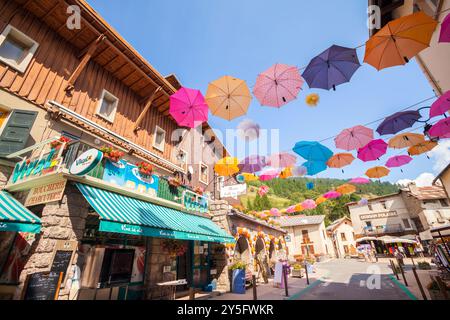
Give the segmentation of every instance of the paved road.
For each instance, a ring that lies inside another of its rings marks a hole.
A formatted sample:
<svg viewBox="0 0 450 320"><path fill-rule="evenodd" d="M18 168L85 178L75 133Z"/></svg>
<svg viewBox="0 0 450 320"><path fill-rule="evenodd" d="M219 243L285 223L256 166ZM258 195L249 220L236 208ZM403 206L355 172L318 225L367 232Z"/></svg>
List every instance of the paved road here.
<svg viewBox="0 0 450 320"><path fill-rule="evenodd" d="M359 261L355 259L343 259L341 260L334 260L318 264L317 267L323 275L319 280L313 283L306 289L290 298L294 300L409 300L412 298L390 278L391 271L385 263L381 264L375 264ZM379 275L379 282L373 274L376 270ZM371 289L368 287L376 287Z"/></svg>

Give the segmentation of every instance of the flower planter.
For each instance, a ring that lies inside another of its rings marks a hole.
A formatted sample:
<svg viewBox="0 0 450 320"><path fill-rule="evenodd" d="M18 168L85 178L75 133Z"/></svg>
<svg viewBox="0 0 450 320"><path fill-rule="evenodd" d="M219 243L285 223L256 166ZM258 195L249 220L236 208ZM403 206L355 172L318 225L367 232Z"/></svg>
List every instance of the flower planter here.
<svg viewBox="0 0 450 320"><path fill-rule="evenodd" d="M301 269L292 269L291 274L292 277L298 278L302 278L303 276L303 270Z"/></svg>
<svg viewBox="0 0 450 320"><path fill-rule="evenodd" d="M245 284L245 269L234 269L232 273L232 279L231 288L233 293L241 294L245 294L246 293Z"/></svg>

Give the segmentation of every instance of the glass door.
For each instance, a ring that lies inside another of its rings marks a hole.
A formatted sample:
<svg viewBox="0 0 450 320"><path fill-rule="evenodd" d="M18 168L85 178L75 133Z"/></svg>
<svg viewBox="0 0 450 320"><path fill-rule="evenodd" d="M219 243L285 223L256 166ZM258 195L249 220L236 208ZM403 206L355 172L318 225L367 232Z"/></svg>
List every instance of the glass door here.
<svg viewBox="0 0 450 320"><path fill-rule="evenodd" d="M208 242L198 241L191 242L192 250L192 286L196 288L203 288L207 286L210 280L210 247Z"/></svg>

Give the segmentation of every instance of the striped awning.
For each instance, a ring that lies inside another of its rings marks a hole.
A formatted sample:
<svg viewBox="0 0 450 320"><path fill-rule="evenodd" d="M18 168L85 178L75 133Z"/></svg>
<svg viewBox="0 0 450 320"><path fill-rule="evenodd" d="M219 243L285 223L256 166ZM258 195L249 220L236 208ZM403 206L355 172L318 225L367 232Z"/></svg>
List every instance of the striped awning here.
<svg viewBox="0 0 450 320"><path fill-rule="evenodd" d="M7 192L5 191L0 191L0 231L26 232L35 233L40 233L41 223L40 218L35 215Z"/></svg>
<svg viewBox="0 0 450 320"><path fill-rule="evenodd" d="M152 203L122 195L109 191L78 183L77 184L78 188L89 203L101 218L99 231L111 232L162 238L167 238L185 240L195 240L224 243L229 242L234 242L234 238L229 235L215 224L211 219L190 214L177 210L157 205Z"/></svg>

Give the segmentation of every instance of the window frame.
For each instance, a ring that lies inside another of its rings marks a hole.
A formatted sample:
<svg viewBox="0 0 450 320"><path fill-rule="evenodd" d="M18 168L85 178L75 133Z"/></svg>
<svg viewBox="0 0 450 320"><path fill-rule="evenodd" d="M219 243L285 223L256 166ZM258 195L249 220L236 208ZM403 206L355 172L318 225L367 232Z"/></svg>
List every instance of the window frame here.
<svg viewBox="0 0 450 320"><path fill-rule="evenodd" d="M209 166L206 164L202 162L200 162L199 165L199 182L204 183L202 184L208 185L209 181ZM207 181L202 180L202 166L206 167L207 177Z"/></svg>
<svg viewBox="0 0 450 320"><path fill-rule="evenodd" d="M166 144L166 136L167 132L163 129L157 125L155 127L153 138L153 145L152 143L153 148L159 151L164 153ZM156 142L156 140L158 132L163 132L162 147L157 145Z"/></svg>
<svg viewBox="0 0 450 320"><path fill-rule="evenodd" d="M178 151L179 154L180 150L183 154L184 152L185 158L184 163L181 163L180 161L180 166L184 171L184 173L187 173L188 169L188 159L189 153L185 150L181 148L179 148ZM177 160L179 161L178 158ZM186 167L183 167L184 166Z"/></svg>
<svg viewBox="0 0 450 320"><path fill-rule="evenodd" d="M119 102L119 98L118 98L106 89L103 89L102 92L101 97L97 105L96 111L96 115L105 120L111 123L113 123L117 112ZM108 98L112 98L114 101L114 109L112 113L109 117L100 113L105 97Z"/></svg>
<svg viewBox="0 0 450 320"><path fill-rule="evenodd" d="M2 105L0 105L1 110L2 109L5 109L8 114L5 119L4 119L2 124L0 126L0 137L3 132L3 131L6 127L11 116L14 110L6 106Z"/></svg>
<svg viewBox="0 0 450 320"><path fill-rule="evenodd" d="M26 44L28 47L28 49L24 51L24 56L19 63L10 59L4 57L0 55L0 61L21 73L24 73L30 64L39 46L39 43L21 31L10 24L8 24L5 28L0 35L0 48L10 35L12 37L18 42Z"/></svg>

